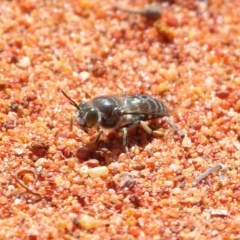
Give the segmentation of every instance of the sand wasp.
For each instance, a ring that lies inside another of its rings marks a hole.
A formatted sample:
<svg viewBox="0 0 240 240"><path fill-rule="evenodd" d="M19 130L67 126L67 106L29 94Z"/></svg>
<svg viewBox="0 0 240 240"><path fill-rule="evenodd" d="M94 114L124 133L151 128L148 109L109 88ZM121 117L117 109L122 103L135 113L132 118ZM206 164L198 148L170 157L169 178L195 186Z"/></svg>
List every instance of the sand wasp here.
<svg viewBox="0 0 240 240"><path fill-rule="evenodd" d="M138 94L134 95L124 95L102 96L96 97L89 101L78 104L74 101L63 91L62 92L64 95L77 110L76 115L77 121L80 126L86 131L87 128L110 129L119 130L123 130L123 145L127 148L127 133L129 128L135 127L139 125L149 134L153 133L152 129L143 121L145 121L168 116L168 110L163 102L157 99L147 95ZM172 123L169 119L164 119L167 123L177 131L181 135L183 135L176 125ZM103 131L99 131L98 140L102 132Z"/></svg>

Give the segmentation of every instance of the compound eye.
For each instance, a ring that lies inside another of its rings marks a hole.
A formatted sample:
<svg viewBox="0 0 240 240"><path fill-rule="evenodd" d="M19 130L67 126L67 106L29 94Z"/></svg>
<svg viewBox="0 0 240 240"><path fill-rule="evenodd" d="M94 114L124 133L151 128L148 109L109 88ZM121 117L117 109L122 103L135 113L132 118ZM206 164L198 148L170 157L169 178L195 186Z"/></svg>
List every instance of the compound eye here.
<svg viewBox="0 0 240 240"><path fill-rule="evenodd" d="M90 128L97 124L98 120L98 114L97 110L93 109L89 109L91 110L87 110L89 111L87 112L85 118L86 116L86 126Z"/></svg>

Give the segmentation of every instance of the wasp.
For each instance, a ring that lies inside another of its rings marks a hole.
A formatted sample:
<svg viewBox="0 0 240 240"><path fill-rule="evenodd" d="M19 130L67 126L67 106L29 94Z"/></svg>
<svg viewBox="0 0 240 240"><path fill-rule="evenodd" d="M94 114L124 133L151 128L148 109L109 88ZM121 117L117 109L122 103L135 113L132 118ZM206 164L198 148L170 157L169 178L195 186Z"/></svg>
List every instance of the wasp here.
<svg viewBox="0 0 240 240"><path fill-rule="evenodd" d="M147 95L138 94L132 95L124 95L102 96L96 97L89 101L78 104L74 101L63 91L62 92L63 94L77 110L76 115L77 121L80 126L85 130L89 128L107 129L122 130L123 132L123 145L127 148L127 135L128 129L139 125L149 134L153 133L153 131L144 121L160 118L168 116L168 110L165 104L161 101L157 99ZM180 135L183 135L181 131L177 126L168 119L164 120L172 127L177 130ZM99 131L98 140L102 132L103 131Z"/></svg>
<svg viewBox="0 0 240 240"><path fill-rule="evenodd" d="M117 9L124 12L135 14L139 14L146 17L147 19L155 21L156 20L160 19L162 15L162 10L161 12L160 5L158 4L150 4L141 9L137 8L124 8L120 6L116 6Z"/></svg>

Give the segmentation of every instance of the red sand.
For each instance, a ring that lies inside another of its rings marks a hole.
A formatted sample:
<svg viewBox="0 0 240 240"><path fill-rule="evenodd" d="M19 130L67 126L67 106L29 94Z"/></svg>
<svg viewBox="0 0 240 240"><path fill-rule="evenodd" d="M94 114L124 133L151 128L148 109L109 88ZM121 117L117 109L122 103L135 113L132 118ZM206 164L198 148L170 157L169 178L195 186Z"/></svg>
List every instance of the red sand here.
<svg viewBox="0 0 240 240"><path fill-rule="evenodd" d="M11 1L1 0L0 5L0 128L0 158L0 239L113 239L240 239L240 215L239 211L240 193L240 5L238 0L183 1L159 2L162 8L162 18L155 23L142 16L121 12L114 7L122 1L82 0L35 0ZM69 128L69 121L75 110L61 92L61 88L77 102L105 94L147 94L163 100L169 107L172 119L187 135L182 139L167 125L158 121L151 124L159 127L164 136L148 136L141 128L129 132L129 154L125 153L120 134L106 133L96 146L93 142L96 131L85 132L74 122L72 132ZM205 170L220 164L222 169L217 169L195 185L195 181ZM124 6L141 7L148 2L140 0L124 1Z"/></svg>

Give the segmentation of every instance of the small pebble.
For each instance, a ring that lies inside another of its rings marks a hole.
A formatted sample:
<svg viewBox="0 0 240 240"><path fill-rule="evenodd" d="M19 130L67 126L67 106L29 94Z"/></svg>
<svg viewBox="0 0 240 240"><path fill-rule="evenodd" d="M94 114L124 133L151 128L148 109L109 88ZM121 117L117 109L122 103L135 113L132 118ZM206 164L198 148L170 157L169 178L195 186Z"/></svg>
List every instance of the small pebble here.
<svg viewBox="0 0 240 240"><path fill-rule="evenodd" d="M19 66L23 68L28 68L30 66L31 62L30 58L28 56L24 56L26 57L23 57L19 60L18 65Z"/></svg>
<svg viewBox="0 0 240 240"><path fill-rule="evenodd" d="M99 161L96 159L91 159L85 162L85 163L88 167L93 168L99 166Z"/></svg>
<svg viewBox="0 0 240 240"><path fill-rule="evenodd" d="M87 159L89 156L90 152L88 148L83 146L83 147L78 148L76 152L76 156L79 161L83 161L87 160Z"/></svg>
<svg viewBox="0 0 240 240"><path fill-rule="evenodd" d="M90 73L86 71L81 72L79 73L79 77L83 82L89 79L90 75Z"/></svg>
<svg viewBox="0 0 240 240"><path fill-rule="evenodd" d="M182 144L183 147L190 148L192 146L192 142L190 138L187 136L186 135L183 139Z"/></svg>
<svg viewBox="0 0 240 240"><path fill-rule="evenodd" d="M14 150L17 155L22 155L24 153L24 149L20 148L15 148Z"/></svg>
<svg viewBox="0 0 240 240"><path fill-rule="evenodd" d="M80 217L79 222L80 225L83 229L88 230L96 228L102 225L106 224L106 221L102 220L95 219L95 218L91 216L86 214L82 214Z"/></svg>
<svg viewBox="0 0 240 240"><path fill-rule="evenodd" d="M132 189L135 185L135 181L134 176L130 175L132 174L126 173L122 173L120 176L119 184L120 188L127 188Z"/></svg>
<svg viewBox="0 0 240 240"><path fill-rule="evenodd" d="M87 177L88 175L88 170L89 170L88 166L82 166L79 170L79 172L82 177Z"/></svg>
<svg viewBox="0 0 240 240"><path fill-rule="evenodd" d="M34 164L35 167L44 166L44 165L47 161L47 159L45 158L39 158Z"/></svg>
<svg viewBox="0 0 240 240"><path fill-rule="evenodd" d="M88 175L92 178L102 177L106 177L108 175L109 171L107 167L105 166L100 166L98 167L92 168L88 170Z"/></svg>
<svg viewBox="0 0 240 240"><path fill-rule="evenodd" d="M95 218L86 214L84 214L80 216L79 222L82 228L86 229L87 230L95 228L96 226L97 220L96 222Z"/></svg>

